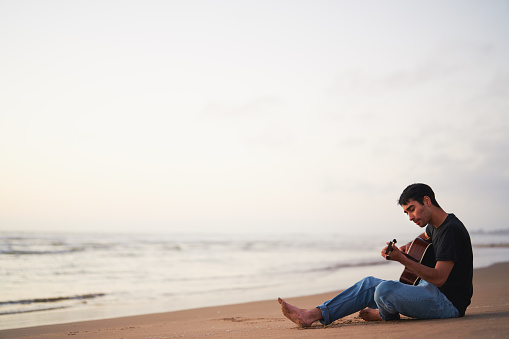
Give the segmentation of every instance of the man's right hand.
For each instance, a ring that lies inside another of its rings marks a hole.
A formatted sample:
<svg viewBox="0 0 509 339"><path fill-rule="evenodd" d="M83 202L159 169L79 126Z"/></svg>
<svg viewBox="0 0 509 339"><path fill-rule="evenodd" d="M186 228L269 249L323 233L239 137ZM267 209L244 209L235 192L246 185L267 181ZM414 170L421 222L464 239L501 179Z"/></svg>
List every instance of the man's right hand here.
<svg viewBox="0 0 509 339"><path fill-rule="evenodd" d="M400 251L404 253L408 253L408 249L410 248L411 242L407 243L407 244L400 247L399 246Z"/></svg>

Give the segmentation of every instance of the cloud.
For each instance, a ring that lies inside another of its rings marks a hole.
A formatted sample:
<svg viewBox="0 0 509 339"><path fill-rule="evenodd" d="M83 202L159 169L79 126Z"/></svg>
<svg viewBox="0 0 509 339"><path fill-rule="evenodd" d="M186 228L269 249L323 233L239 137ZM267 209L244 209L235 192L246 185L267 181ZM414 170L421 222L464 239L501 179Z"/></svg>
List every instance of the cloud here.
<svg viewBox="0 0 509 339"><path fill-rule="evenodd" d="M497 62L497 57L501 52L496 47L488 43L448 42L441 42L428 52L427 56L414 59L410 64L389 67L372 72L358 68L345 69L337 75L335 81L328 92L333 95L353 96L359 98L369 96L385 95L390 91L398 91L398 93L403 94L416 89L421 90L430 84L439 85L441 89L445 81L452 78L453 82L457 80L472 79L471 75L476 74L479 69L490 70L490 62ZM505 79L498 79L502 84L506 84ZM491 74L499 74L495 72Z"/></svg>

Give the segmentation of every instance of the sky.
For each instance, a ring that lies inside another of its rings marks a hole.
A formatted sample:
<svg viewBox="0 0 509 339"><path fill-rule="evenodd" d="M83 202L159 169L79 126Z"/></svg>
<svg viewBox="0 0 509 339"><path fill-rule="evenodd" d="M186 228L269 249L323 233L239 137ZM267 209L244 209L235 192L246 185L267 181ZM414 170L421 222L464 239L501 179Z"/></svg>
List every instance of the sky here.
<svg viewBox="0 0 509 339"><path fill-rule="evenodd" d="M162 1L70 1L0 0L0 231L279 233L352 233L387 232L389 237L402 230L420 231L408 221L396 199L408 184L424 181L434 189L438 201L447 212L455 213L470 230L509 229L506 216L509 194L509 1L384 1L266 0Z"/></svg>

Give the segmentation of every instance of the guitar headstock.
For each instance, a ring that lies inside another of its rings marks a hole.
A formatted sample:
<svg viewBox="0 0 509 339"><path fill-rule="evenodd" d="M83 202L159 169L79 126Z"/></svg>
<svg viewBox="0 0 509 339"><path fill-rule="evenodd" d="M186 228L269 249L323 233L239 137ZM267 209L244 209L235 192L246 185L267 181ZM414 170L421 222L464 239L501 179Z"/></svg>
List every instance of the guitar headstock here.
<svg viewBox="0 0 509 339"><path fill-rule="evenodd" d="M387 261L388 260L390 260L390 253L391 253L393 249L393 245L397 243L397 240L395 239L391 240L393 241L389 241L388 245L385 251Z"/></svg>

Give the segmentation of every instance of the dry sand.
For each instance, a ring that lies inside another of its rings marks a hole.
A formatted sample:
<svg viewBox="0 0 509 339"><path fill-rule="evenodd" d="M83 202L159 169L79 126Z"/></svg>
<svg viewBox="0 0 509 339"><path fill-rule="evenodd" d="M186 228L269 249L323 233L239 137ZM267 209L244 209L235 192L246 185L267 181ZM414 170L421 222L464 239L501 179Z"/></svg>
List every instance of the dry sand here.
<svg viewBox="0 0 509 339"><path fill-rule="evenodd" d="M304 337L335 338L339 337L358 338L385 336L421 338L427 337L444 338L509 338L509 263L502 263L490 267L474 270L474 294L471 306L467 310L466 316L462 318L441 320L423 320L405 319L388 322L366 322L358 318L356 314L339 320L328 326L316 325L307 329L299 329L282 315L275 295L274 300L165 313L45 326L0 331L0 338L49 338L53 339L81 337L88 338L150 338L154 339L171 338L220 337L243 338L297 338ZM333 293L286 299L291 303L301 307L313 307L337 294Z"/></svg>

